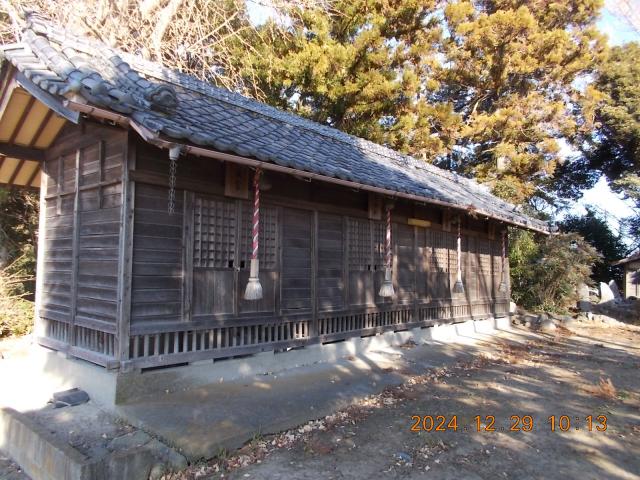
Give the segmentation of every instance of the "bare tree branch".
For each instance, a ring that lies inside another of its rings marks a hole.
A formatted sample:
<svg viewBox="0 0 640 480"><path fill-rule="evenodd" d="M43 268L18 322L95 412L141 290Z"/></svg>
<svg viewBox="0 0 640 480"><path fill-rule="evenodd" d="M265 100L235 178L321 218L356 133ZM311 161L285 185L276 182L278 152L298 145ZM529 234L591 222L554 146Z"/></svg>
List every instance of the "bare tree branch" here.
<svg viewBox="0 0 640 480"><path fill-rule="evenodd" d="M640 35L640 9L636 3L629 0L610 0L607 4L606 9L616 17L626 23L635 33Z"/></svg>
<svg viewBox="0 0 640 480"><path fill-rule="evenodd" d="M115 48L161 62L165 66L191 74L199 78L259 99L263 96L255 80L258 76L250 64L239 69L237 60L250 52L255 53L253 42L265 33L252 24L248 16L247 1L270 9L276 19L281 20L311 8L331 9L333 0L86 0L0 0L0 39L3 43L19 41L21 28L15 20L22 9L32 10L76 32L96 38ZM269 25L267 35L286 34L286 22L275 22Z"/></svg>

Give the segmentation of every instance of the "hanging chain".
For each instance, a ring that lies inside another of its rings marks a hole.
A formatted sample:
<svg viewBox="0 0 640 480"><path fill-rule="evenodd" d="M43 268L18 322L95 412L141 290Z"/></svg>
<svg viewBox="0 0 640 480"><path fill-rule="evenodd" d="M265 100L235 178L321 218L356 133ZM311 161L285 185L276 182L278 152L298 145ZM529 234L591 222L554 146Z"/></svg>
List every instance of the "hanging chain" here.
<svg viewBox="0 0 640 480"><path fill-rule="evenodd" d="M169 181L168 204L168 214L173 215L175 211L175 190L176 180L177 162L177 158L170 158L169 169Z"/></svg>

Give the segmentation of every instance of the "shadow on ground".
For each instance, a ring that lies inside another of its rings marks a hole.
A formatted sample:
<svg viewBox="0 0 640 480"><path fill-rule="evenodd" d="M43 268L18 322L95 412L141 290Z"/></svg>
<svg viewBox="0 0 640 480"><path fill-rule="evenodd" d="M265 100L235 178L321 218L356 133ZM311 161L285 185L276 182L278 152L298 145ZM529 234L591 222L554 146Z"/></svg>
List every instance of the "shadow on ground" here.
<svg viewBox="0 0 640 480"><path fill-rule="evenodd" d="M294 479L364 479L368 478L451 479L539 478L640 479L640 379L637 372L640 367L640 332L635 327L579 326L575 332L549 336L519 330L500 340L492 355L490 344L463 347L466 357L458 359L454 368L430 370L427 364L410 359L421 349L438 347L414 347L406 356L409 371L401 371L408 383L393 390L376 405L364 401L359 408L352 407L347 418L333 425L325 421L325 431L311 426L293 432L299 438L283 448L272 448L280 436L253 442L266 444L267 453L256 463L225 473L225 478ZM448 422L455 415L457 419L457 432L450 428L440 432L411 432L413 415L444 415ZM515 421L512 416L532 416L534 426L531 432L522 431L522 423L516 423L517 432L510 430ZM214 471L210 463L193 467L175 478L195 478L195 474ZM487 430L488 416L495 416L494 431ZM339 382L351 381L347 368ZM548 416L555 416L555 431L551 430ZM601 387L610 379L615 391ZM246 447L240 453L250 458L251 448ZM599 416L606 416L606 431L597 431L605 425ZM452 349L448 354L459 356L461 352ZM588 416L593 416L591 432L588 423ZM480 432L475 417L480 416ZM274 406L266 403L265 410Z"/></svg>

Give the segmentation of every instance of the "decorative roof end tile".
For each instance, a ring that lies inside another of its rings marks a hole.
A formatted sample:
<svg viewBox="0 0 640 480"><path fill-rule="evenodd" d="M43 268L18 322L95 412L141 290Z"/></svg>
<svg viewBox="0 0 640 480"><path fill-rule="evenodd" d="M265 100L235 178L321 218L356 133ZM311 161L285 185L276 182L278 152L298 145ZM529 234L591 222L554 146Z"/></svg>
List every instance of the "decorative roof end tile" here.
<svg viewBox="0 0 640 480"><path fill-rule="evenodd" d="M171 86L167 85L154 85L153 87L149 88L145 94L145 99L149 101L152 109L167 112L173 111L178 105L178 101L177 94Z"/></svg>

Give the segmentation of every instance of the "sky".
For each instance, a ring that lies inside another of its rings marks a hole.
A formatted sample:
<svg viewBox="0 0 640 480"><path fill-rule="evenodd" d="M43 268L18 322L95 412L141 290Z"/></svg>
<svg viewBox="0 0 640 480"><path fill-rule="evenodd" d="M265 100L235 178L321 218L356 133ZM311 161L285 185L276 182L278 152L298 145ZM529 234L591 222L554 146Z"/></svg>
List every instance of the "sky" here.
<svg viewBox="0 0 640 480"><path fill-rule="evenodd" d="M634 215L632 204L611 191L605 179L601 178L593 188L584 192L583 198L574 203L572 207L567 213L577 215L582 215L586 213L586 207L595 208L608 222L615 233L619 232L620 228L619 220ZM624 21L617 18L613 13L612 0L605 0L605 7L598 23L599 29L609 37L610 44L619 45L635 40L640 42L640 35ZM273 13L273 9L268 7L268 0L246 0L250 17L253 23L257 25L265 22ZM640 10L640 0L628 0L631 7L637 11ZM632 239L627 239L628 243Z"/></svg>
<svg viewBox="0 0 640 480"><path fill-rule="evenodd" d="M594 207L603 214L615 232L619 231L619 219L635 215L630 202L625 201L610 190L605 179L601 178L593 188L584 192L582 199L575 204L569 213L578 214L585 214L587 206ZM610 45L620 45L632 41L640 41L640 35L624 21L617 18L613 13L612 0L605 0L605 7L600 19L597 24L599 29L608 36ZM629 0L629 4L636 10L640 9L640 0Z"/></svg>
<svg viewBox="0 0 640 480"><path fill-rule="evenodd" d="M274 14L274 10L268 6L268 0L266 2L264 1L246 0L248 12L250 19L254 25L260 25L264 23L268 18Z"/></svg>

